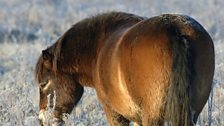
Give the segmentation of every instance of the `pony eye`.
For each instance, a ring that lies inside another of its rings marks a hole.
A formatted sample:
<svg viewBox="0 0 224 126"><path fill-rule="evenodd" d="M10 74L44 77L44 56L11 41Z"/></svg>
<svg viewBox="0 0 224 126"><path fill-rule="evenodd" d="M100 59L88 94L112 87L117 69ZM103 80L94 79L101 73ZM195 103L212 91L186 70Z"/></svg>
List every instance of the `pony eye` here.
<svg viewBox="0 0 224 126"><path fill-rule="evenodd" d="M42 88L43 88L47 85L48 81L43 81L45 82L42 82L39 84L41 89Z"/></svg>

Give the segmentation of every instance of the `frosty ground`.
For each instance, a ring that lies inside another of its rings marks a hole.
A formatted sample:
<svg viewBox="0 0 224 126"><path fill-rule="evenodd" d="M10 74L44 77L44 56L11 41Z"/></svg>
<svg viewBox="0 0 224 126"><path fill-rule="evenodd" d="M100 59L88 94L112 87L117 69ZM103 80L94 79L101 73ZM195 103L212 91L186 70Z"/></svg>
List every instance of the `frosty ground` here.
<svg viewBox="0 0 224 126"><path fill-rule="evenodd" d="M224 24L224 8L223 10L224 0L185 0L184 2L179 0L128 0L111 0L107 1L95 0L73 0L45 0L47 1L35 0L30 1L28 0L0 0L0 126L39 126L38 117L38 102L39 96L38 91L38 87L34 80L34 68L38 57L43 49L50 45L72 25L82 19L99 13L113 11L123 11L140 15L140 16L149 17L165 13L179 13L188 15L194 18L202 24L214 40L216 59L216 66L213 89L213 99L211 112L209 112L208 105L206 105L198 121L198 125L203 126L209 123L208 115L212 115L211 122L213 126L224 126L224 50ZM93 89L87 88L86 87L84 95L79 103L70 116L66 119L66 125L81 126L108 126L106 118Z"/></svg>

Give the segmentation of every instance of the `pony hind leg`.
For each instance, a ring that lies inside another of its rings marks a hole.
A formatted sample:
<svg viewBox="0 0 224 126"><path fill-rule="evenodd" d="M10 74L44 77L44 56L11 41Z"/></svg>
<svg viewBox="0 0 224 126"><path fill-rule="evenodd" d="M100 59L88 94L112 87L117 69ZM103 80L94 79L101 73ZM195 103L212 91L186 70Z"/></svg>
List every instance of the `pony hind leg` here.
<svg viewBox="0 0 224 126"><path fill-rule="evenodd" d="M153 118L153 119L149 117L143 117L143 126L164 126L165 125L163 121L160 119Z"/></svg>
<svg viewBox="0 0 224 126"><path fill-rule="evenodd" d="M139 123L134 122L134 126L144 126L141 124L137 124Z"/></svg>
<svg viewBox="0 0 224 126"><path fill-rule="evenodd" d="M164 122L160 120L151 120L147 121L147 122L142 125L144 126L165 126Z"/></svg>
<svg viewBox="0 0 224 126"><path fill-rule="evenodd" d="M197 113L191 106L190 109L190 118L191 116L190 121L190 126L196 126L197 121L199 114L200 113Z"/></svg>
<svg viewBox="0 0 224 126"><path fill-rule="evenodd" d="M147 115L148 116L144 115L146 116L143 116L143 121L142 119L143 123L143 126L166 126L166 123L165 123L163 118L159 117L151 117Z"/></svg>
<svg viewBox="0 0 224 126"><path fill-rule="evenodd" d="M130 121L122 116L122 115L116 112L110 107L106 105L103 106L108 122L109 120L109 125L112 126L129 126Z"/></svg>

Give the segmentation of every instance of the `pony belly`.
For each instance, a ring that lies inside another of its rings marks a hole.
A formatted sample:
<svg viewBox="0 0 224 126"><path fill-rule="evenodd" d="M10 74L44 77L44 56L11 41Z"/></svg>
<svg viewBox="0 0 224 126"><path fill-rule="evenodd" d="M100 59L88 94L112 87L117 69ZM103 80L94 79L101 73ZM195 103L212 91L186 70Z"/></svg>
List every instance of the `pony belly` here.
<svg viewBox="0 0 224 126"><path fill-rule="evenodd" d="M121 71L113 69L115 70L110 72L114 75L114 76L112 76L111 75L110 81L100 81L102 82L98 88L97 94L102 104L109 106L111 109L120 114L126 118L133 121L140 122L141 120L140 116L141 114L141 110L140 108L133 100L127 89L126 84L124 81L123 75L122 75ZM115 75L119 75L117 76L115 76ZM106 79L101 79L104 80Z"/></svg>
<svg viewBox="0 0 224 126"><path fill-rule="evenodd" d="M129 94L125 94L127 93L120 91L122 90L113 90L112 86L111 88L112 89L108 91L102 90L101 91L102 87L98 88L97 87L96 90L98 98L103 106L109 106L112 110L126 118L126 119L137 122L141 122L141 110L139 106L133 101ZM99 90L100 88L100 92Z"/></svg>
<svg viewBox="0 0 224 126"><path fill-rule="evenodd" d="M120 62L118 51L119 43L115 43L118 45L109 46L111 47L115 47L109 50L112 52L108 54L108 52L102 53L103 54L98 63L95 76L95 83L97 83L95 87L98 97L103 104L109 106L113 110L128 119L133 121L140 122L140 117L141 113L140 108L133 100L127 88L126 80L125 80L124 76L124 72L121 67Z"/></svg>
<svg viewBox="0 0 224 126"><path fill-rule="evenodd" d="M120 68L118 64L113 64L112 67L107 67L107 69L103 69L105 73L97 74L96 79L97 86L96 84L95 87L98 97L102 104L108 106L117 113L118 113L128 119L133 121L140 122L141 120L140 116L141 114L141 110L139 106L134 102L130 94L127 89L126 83L124 78L123 73ZM108 68L113 68L109 70Z"/></svg>

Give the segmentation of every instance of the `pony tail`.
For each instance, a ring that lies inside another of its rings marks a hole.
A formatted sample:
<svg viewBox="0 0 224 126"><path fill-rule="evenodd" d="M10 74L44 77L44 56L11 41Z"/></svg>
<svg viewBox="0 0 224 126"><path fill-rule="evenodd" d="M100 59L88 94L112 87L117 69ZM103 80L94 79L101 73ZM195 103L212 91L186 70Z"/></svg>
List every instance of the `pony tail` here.
<svg viewBox="0 0 224 126"><path fill-rule="evenodd" d="M168 30L171 37L171 47L173 60L172 69L171 81L167 91L168 91L166 106L165 111L165 120L169 122L169 125L176 126L189 126L191 121L190 112L189 91L191 71L190 70L194 68L190 68L191 62L191 58L189 61L190 51L190 43L186 37L188 36L182 36L178 30L177 32L177 28L173 27L170 27L172 28Z"/></svg>

